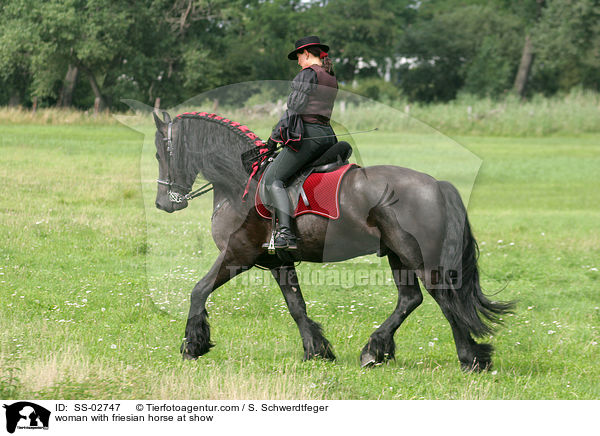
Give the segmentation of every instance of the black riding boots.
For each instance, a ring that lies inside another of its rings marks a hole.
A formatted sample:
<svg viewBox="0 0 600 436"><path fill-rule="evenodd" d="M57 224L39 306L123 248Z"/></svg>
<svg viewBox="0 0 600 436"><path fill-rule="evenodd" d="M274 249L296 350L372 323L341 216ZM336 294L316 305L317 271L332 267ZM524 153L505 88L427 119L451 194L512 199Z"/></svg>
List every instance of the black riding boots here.
<svg viewBox="0 0 600 436"><path fill-rule="evenodd" d="M270 187L270 196L272 205L275 209L275 213L279 223L275 236L274 245L276 249L295 250L297 249L297 244L296 237L292 230L291 221L291 206L288 194L281 180L275 180Z"/></svg>

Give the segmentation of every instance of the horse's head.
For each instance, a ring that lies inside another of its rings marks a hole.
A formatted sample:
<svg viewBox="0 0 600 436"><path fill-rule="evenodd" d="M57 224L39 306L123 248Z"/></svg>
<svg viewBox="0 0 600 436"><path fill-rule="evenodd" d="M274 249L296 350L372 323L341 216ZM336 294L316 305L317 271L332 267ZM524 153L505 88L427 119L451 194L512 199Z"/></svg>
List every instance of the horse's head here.
<svg viewBox="0 0 600 436"><path fill-rule="evenodd" d="M163 110L164 121L159 118L155 113L153 113L154 119L157 129L155 140L156 149L157 151L156 156L159 166L159 170L157 194L155 203L157 208L170 213L187 207L188 203L186 196L191 190L191 186L187 186L188 184L185 173L177 163L183 150L174 146L177 144L176 137L178 128L177 123L173 123L168 113Z"/></svg>

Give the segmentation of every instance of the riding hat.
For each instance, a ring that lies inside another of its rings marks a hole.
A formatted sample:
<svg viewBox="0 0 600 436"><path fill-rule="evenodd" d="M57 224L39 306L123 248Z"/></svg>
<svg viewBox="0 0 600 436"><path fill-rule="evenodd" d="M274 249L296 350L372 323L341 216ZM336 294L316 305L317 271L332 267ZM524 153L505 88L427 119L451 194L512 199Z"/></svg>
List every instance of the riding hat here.
<svg viewBox="0 0 600 436"><path fill-rule="evenodd" d="M330 47L324 44L321 44L319 36L307 36L296 41L294 50L288 54L288 59L293 60L297 60L296 54L306 48L310 46L318 46L323 52L327 53Z"/></svg>

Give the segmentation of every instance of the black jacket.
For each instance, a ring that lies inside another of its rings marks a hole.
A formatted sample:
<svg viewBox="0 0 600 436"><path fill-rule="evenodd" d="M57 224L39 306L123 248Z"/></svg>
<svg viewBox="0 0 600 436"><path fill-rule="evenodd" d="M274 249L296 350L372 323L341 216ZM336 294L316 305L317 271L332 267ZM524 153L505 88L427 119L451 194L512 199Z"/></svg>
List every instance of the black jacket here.
<svg viewBox="0 0 600 436"><path fill-rule="evenodd" d="M317 86L317 73L311 68L305 68L298 73L291 83L291 87L292 91L288 98L287 105L287 109L271 133L271 139L276 142L286 145L291 145L295 148L294 144L299 144L302 138L304 127L301 115L307 104L309 99L309 95L314 91Z"/></svg>

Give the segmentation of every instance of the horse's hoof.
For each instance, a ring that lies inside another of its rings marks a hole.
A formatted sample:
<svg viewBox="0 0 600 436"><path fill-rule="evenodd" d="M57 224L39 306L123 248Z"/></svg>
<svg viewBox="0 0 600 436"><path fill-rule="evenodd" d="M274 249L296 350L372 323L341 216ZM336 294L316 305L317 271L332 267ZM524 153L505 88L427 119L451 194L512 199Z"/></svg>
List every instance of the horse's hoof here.
<svg viewBox="0 0 600 436"><path fill-rule="evenodd" d="M362 368L369 367L369 368L375 366L377 363L375 356L369 353L364 353L366 354L361 355L361 366Z"/></svg>
<svg viewBox="0 0 600 436"><path fill-rule="evenodd" d="M185 360L197 360L198 358L197 356L193 356L189 354L185 353L182 355L182 359Z"/></svg>
<svg viewBox="0 0 600 436"><path fill-rule="evenodd" d="M180 351L182 355L182 359L185 360L197 360L199 356L193 356L195 355L189 353L188 344L188 343L184 341L180 347Z"/></svg>
<svg viewBox="0 0 600 436"><path fill-rule="evenodd" d="M461 368L463 372L468 373L476 373L485 372L491 370L492 366L491 362L476 362L472 363L461 363Z"/></svg>
<svg viewBox="0 0 600 436"><path fill-rule="evenodd" d="M303 360L305 361L316 360L335 361L336 359L335 355L331 352L328 350L323 351L325 352L319 353L305 353Z"/></svg>

